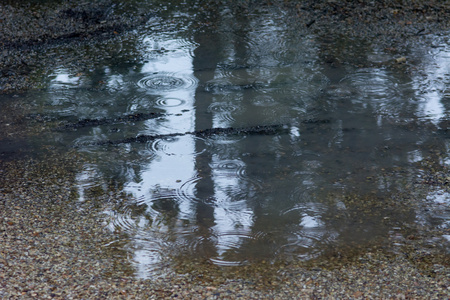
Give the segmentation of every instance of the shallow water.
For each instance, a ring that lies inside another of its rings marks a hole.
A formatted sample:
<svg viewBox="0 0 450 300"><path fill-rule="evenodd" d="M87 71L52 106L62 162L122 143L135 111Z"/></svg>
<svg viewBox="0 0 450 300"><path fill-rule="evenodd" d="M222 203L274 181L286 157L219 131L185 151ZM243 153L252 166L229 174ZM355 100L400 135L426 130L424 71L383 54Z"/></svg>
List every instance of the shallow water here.
<svg viewBox="0 0 450 300"><path fill-rule="evenodd" d="M219 266L239 266L262 260L291 259L309 260L338 247L368 247L385 239L408 224L425 223L448 229L449 215L446 209L432 216L421 215L411 206L406 192L422 177L421 165L439 151L439 166L448 166L448 110L450 75L450 38L436 37L434 47L421 46L404 53L393 53L388 49L373 49L368 42L340 37L323 37L307 34L284 18L283 12L266 10L237 19L231 11L224 9L213 26L196 16L173 9L171 20L151 19L145 28L111 44L113 55L85 72L75 72L63 64L48 78L49 89L16 96L30 107L29 124L52 127L38 137L30 137L35 148L51 145L64 151L73 146L90 160L77 176L79 201L84 202L93 188L124 197L105 204L110 228L119 233L117 242L128 250L138 276L149 277L158 267L166 255L183 255L186 259L202 257ZM444 190L427 196L427 200L448 207L450 195ZM198 134L203 129L231 127L235 129L227 133ZM94 55L97 45L89 45L79 55ZM274 125L280 125L279 130L258 132L253 129ZM407 57L407 64L397 64L394 60L403 55ZM137 136L145 136L145 142L129 142ZM115 183L114 192L106 183ZM190 22L204 26L187 26Z"/></svg>

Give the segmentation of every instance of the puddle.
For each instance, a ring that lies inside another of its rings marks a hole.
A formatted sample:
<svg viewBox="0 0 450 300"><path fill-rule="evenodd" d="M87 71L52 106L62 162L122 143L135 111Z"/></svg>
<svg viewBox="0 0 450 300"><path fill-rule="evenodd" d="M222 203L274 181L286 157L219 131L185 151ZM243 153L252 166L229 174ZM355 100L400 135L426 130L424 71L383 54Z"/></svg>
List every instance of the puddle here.
<svg viewBox="0 0 450 300"><path fill-rule="evenodd" d="M409 183L417 181L419 164L430 158L430 150L442 152L442 167L448 159L448 108L450 73L450 45L445 42L431 54L424 49L412 49L406 60L418 61L416 65L388 63L394 58L389 52L371 49L367 46L351 47L354 41L339 38L324 42L321 37L300 34L281 16L262 13L234 23L226 18L213 30L174 29L167 24L156 27L136 41L144 56L134 62L118 60L115 65L98 65L87 73L75 73L61 65L50 77L48 89L18 96L30 108L29 125L46 127L41 135L30 137L32 147L52 146L63 150L74 146L91 161L77 177L80 202L88 196L85 190L95 187L110 192L102 182L116 181L125 196L120 203L104 203L110 229L127 236L127 248L139 278L153 276L166 256L202 257L219 266L247 265L259 260L296 259L307 260L319 257L324 251L345 245L370 246L373 241L389 236L392 230L420 220L448 231L449 195L445 192L429 195L429 200L443 208L432 220L420 217L403 195ZM345 57L348 52L328 54L335 42L360 59L354 64ZM173 22L183 24L195 16L179 14ZM259 129L278 124L287 130L276 132ZM152 137L139 141L138 136ZM212 128L229 130L205 131ZM330 60L342 63L330 65ZM35 116L45 117L45 123Z"/></svg>

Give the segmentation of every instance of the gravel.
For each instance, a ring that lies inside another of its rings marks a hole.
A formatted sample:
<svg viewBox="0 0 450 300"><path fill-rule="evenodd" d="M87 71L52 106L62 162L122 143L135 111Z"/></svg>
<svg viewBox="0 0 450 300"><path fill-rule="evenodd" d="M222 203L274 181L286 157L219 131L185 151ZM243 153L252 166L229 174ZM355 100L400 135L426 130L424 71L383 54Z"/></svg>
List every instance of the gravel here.
<svg viewBox="0 0 450 300"><path fill-rule="evenodd" d="M107 246L118 238L106 226L102 211L106 208L92 199L79 203L74 179L84 159L75 152L68 152L63 156L47 148L45 158L38 154L9 152L4 143L21 143L21 137L34 133L24 126L21 117L25 108L11 104L10 113L0 121L0 139L3 143L0 164L0 298L7 299L187 299L349 299L446 299L450 297L450 274L448 250L429 243L433 237L448 233L422 228L421 232L406 236L393 235L391 243L345 257L333 254L324 261L333 263L314 262L308 265L293 261L270 264L264 262L246 267L221 269L203 261L176 262L164 275L144 280L135 278L133 268L122 249ZM149 18L149 13L126 14L119 4L108 0L74 3L64 0L60 1L36 2L3 2L0 6L0 46L0 89L5 93L15 92L42 87L42 77L54 66L54 56L37 55L43 52L93 40L98 41L120 39ZM400 49L421 40L425 35L438 34L449 31L449 3L438 1L412 1L404 4L400 1L331 1L272 1L265 5L289 6L292 19L307 31L324 36L341 34L378 39L379 43ZM429 176L415 188L447 187L448 171L430 172ZM226 2L199 1L199 13L212 11ZM258 3L244 0L241 4L242 12L251 11Z"/></svg>
<svg viewBox="0 0 450 300"><path fill-rule="evenodd" d="M139 36L139 28L145 27L149 20L165 20L171 17L164 3L155 2L106 0L96 1L77 1L61 0L31 1L3 1L0 6L0 92L8 93L45 87L48 75L57 67L61 65L72 70L74 74L91 69L101 60L104 65L110 58L118 55L113 48L122 41L131 42ZM229 8L236 17L242 17L248 14L258 14L262 10L276 8L286 13L286 19L302 34L314 34L328 40L339 36L369 40L378 47L392 49L393 52L402 53L418 42L427 43L427 37L446 34L450 27L450 5L444 1L384 1L340 1L336 0L318 1L292 1L272 0L263 1L196 0L188 2L174 2L173 6L181 10L189 11L205 21L188 25L197 30L216 27L216 22L225 7ZM84 56L83 51L91 46L99 52ZM139 52L130 54L129 61L138 56Z"/></svg>
<svg viewBox="0 0 450 300"><path fill-rule="evenodd" d="M182 269L175 266L163 276L144 280L135 278L126 256L117 249L105 247L117 238L105 226L100 213L101 209L88 201L80 205L74 186L74 178L81 158L75 153L69 153L63 158L48 151L47 159L35 159L24 156L20 159L0 161L0 171L2 179L0 190L0 297L4 299L162 299L185 298L194 299L319 299L323 298L388 299L446 299L450 294L450 273L447 254L421 245L422 237L417 236L398 248L387 245L355 256L335 257L335 262L330 265L318 263L307 266L292 262L270 264L264 262L246 267L222 269L201 261L184 262Z"/></svg>

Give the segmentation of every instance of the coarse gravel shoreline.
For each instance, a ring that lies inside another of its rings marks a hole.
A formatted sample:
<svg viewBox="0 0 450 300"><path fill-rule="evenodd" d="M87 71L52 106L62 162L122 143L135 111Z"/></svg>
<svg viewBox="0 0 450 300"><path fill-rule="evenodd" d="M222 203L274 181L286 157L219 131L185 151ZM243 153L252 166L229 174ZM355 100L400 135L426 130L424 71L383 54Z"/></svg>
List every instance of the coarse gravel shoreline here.
<svg viewBox="0 0 450 300"><path fill-rule="evenodd" d="M272 299L450 299L450 273L448 251L427 242L431 236L443 233L424 229L422 234L406 236L399 247L394 240L388 245L344 257L335 256L333 264L306 265L294 262L275 264L261 263L251 267L222 269L200 261L194 261L177 270L169 271L162 276L144 280L133 278L133 268L119 248L105 247L117 238L105 225L104 207L93 198L79 204L75 183L75 176L84 158L74 151L62 155L52 149L45 149L46 155L13 152L0 155L0 298L5 299ZM45 62L36 53L68 44L79 43L94 39L102 40L115 39L146 22L152 13L123 14L118 10L108 10L116 3L108 0L75 3L64 1L50 1L44 13L40 5L0 4L0 46L0 90L11 94L42 87L39 79L55 65L50 54ZM268 4L289 6L293 15L305 25L305 29L317 34L349 34L377 37L382 45L393 44L397 50L421 39L424 35L446 33L450 28L450 5L440 1L415 1L404 3L397 1L311 1L279 3L275 1ZM0 143L32 134L21 119L25 108L19 105L0 120ZM448 189L445 182L449 171L434 172L430 170L430 181ZM203 1L205 12L224 3ZM427 184L418 184L417 188L428 188ZM247 1L248 10L255 2ZM331 29L330 23L339 25Z"/></svg>
<svg viewBox="0 0 450 300"><path fill-rule="evenodd" d="M126 34L143 26L153 17L168 18L164 4L155 0L153 6L142 4L138 1L103 0L94 2L61 0L31 1L6 1L0 5L0 92L10 93L39 88L45 88L46 78L53 69L61 64L81 70L85 70L98 63L98 57L83 57L80 61L80 54L65 50L64 57L59 56L58 48L71 47L76 48L88 44L111 40L130 39ZM192 10L198 15L205 15L205 23L193 24L196 29L214 28L215 19L225 5L237 15L256 13L260 7L278 7L289 14L285 16L300 30L299 34L313 34L326 38L337 36L368 39L380 47L388 48L400 53L415 43L425 41L428 36L446 34L450 28L450 4L445 1L410 1L406 2L390 0L378 1L353 1L339 0L315 1L311 0L301 1L261 1L195 0L191 2L173 1L182 10ZM108 57L115 54L108 54L105 48L102 56Z"/></svg>
<svg viewBox="0 0 450 300"><path fill-rule="evenodd" d="M88 201L80 205L73 189L77 163L80 159L75 153L69 153L65 158L49 155L48 159L38 160L26 157L12 161L2 161L0 170L2 178L0 193L0 227L2 233L0 237L0 298L5 299L234 299L445 299L450 295L450 272L446 255L439 251L419 244L423 237L416 237L408 242L406 246L397 248L389 246L363 253L354 257L335 257L335 265L300 266L295 263L274 265L264 263L249 267L225 270L195 261L185 269L152 279L133 279L132 269L124 256L105 246L115 239L112 233L103 226L104 220L95 204Z"/></svg>

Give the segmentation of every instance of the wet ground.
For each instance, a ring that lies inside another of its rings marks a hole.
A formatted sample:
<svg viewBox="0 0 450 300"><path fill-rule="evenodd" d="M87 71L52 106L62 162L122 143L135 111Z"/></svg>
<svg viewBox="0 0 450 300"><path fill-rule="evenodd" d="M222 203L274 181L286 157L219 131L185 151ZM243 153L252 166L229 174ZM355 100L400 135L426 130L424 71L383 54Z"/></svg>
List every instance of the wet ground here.
<svg viewBox="0 0 450 300"><path fill-rule="evenodd" d="M449 227L448 87L450 80L449 7L444 3L416 3L407 7L391 2L354 4L350 2L255 3L177 2L105 2L77 6L49 1L25 6L14 4L2 6L3 19L2 88L0 125L2 137L0 151L5 179L2 185L3 204L11 213L41 224L43 215L65 220L81 218L98 224L98 228L86 230L93 238L73 248L74 254L99 244L104 251L89 251L88 265L96 264L96 256L104 262L97 269L106 277L172 278L172 272L189 274L207 282L210 293L226 280L254 275L263 286L276 285L299 271L285 268L295 266L311 272L328 269L346 273L354 265L358 272L391 263L384 271L400 288L396 267L408 269L408 276L421 271L417 285L445 294L445 277L448 273ZM315 296L307 283L318 274L304 279L303 286L286 287L289 292ZM353 296L376 295L380 287L349 288ZM75 224L68 239L61 243L65 250L83 235ZM25 217L19 207L43 206L47 212ZM16 251L8 247L0 264L11 267ZM25 19L40 25L39 30L19 26L14 33L11 28ZM32 230L26 236L45 239L55 233ZM5 219L5 230L16 230L16 219ZM411 296L432 295L429 290L421 295L420 288L411 288ZM14 245L14 233L2 239ZM429 276L433 283L424 283L422 276ZM59 187L60 200L52 196Z"/></svg>

